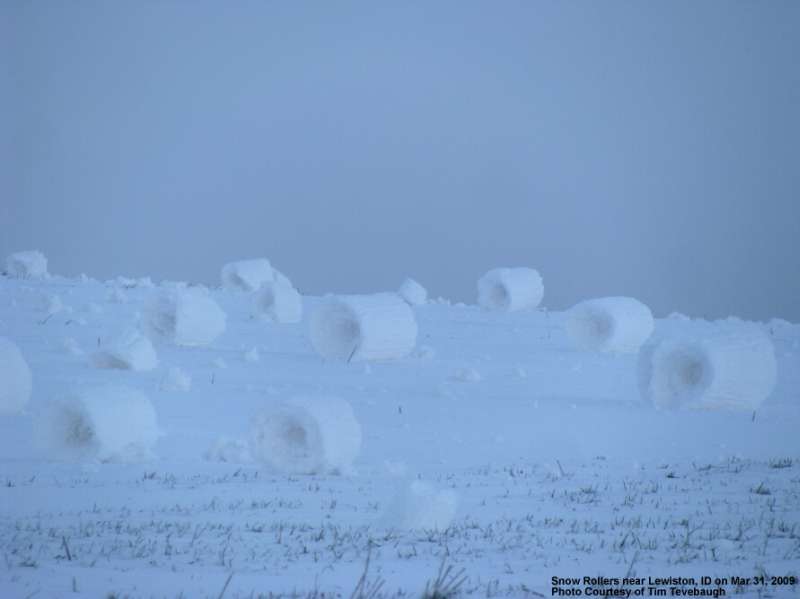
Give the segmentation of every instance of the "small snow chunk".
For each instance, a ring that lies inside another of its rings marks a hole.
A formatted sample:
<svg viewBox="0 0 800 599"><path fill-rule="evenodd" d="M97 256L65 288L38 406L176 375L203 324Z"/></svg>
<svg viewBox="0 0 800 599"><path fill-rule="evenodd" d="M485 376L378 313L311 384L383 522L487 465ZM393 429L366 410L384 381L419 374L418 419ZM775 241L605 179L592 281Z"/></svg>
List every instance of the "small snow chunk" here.
<svg viewBox="0 0 800 599"><path fill-rule="evenodd" d="M411 278L406 278L401 285L398 291L399 295L411 306L417 306L425 304L427 302L428 296L427 290L415 280Z"/></svg>
<svg viewBox="0 0 800 599"><path fill-rule="evenodd" d="M524 379L528 377L528 374L526 369L522 367L516 367L514 370L514 374L519 378Z"/></svg>
<svg viewBox="0 0 800 599"><path fill-rule="evenodd" d="M435 358L436 352L434 348L428 345L422 345L414 352L414 356L420 359L429 360Z"/></svg>
<svg viewBox="0 0 800 599"><path fill-rule="evenodd" d="M454 381L461 382L474 383L483 380L479 372L472 368L459 368L452 373L448 378Z"/></svg>
<svg viewBox="0 0 800 599"><path fill-rule="evenodd" d="M192 379L190 375L179 367L170 367L161 381L159 387L163 391L172 391L187 392L191 390Z"/></svg>
<svg viewBox="0 0 800 599"><path fill-rule="evenodd" d="M203 457L208 461L234 463L248 463L253 461L247 442L243 440L221 437L213 442L213 443L205 453Z"/></svg>
<svg viewBox="0 0 800 599"><path fill-rule="evenodd" d="M107 344L104 348L92 354L91 361L92 365L101 369L114 369L140 371L146 371L154 369L158 363L156 353L151 341L136 330L127 330Z"/></svg>
<svg viewBox="0 0 800 599"><path fill-rule="evenodd" d="M26 279L44 279L48 277L47 264L47 259L40 251L23 251L9 255L6 260L6 271L9 276L13 278Z"/></svg>
<svg viewBox="0 0 800 599"><path fill-rule="evenodd" d="M73 338L65 338L62 342L62 347L67 354L75 356L80 356L84 354L77 341Z"/></svg>
<svg viewBox="0 0 800 599"><path fill-rule="evenodd" d="M127 303L128 299L126 294L122 289L118 287L114 287L107 295L107 302L117 304L122 304Z"/></svg>
<svg viewBox="0 0 800 599"><path fill-rule="evenodd" d="M260 356L258 348L254 347L244 353L244 360L249 363L254 363L260 361Z"/></svg>
<svg viewBox="0 0 800 599"><path fill-rule="evenodd" d="M21 412L29 400L32 388L32 375L29 367L18 347L9 339L0 337L0 414L16 414Z"/></svg>
<svg viewBox="0 0 800 599"><path fill-rule="evenodd" d="M221 357L216 357L212 362L212 366L219 369L224 369L228 368L228 365L226 361Z"/></svg>

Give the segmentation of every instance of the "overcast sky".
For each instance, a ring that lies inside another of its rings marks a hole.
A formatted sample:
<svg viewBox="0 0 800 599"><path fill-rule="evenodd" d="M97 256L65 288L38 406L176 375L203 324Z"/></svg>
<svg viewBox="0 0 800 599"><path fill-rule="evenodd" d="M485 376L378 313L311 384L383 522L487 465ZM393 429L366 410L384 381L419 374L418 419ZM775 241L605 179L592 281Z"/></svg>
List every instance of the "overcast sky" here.
<svg viewBox="0 0 800 599"><path fill-rule="evenodd" d="M365 292L396 288L405 276L415 276L434 295L474 303L476 278L493 266L537 267L545 281L545 305L558 310L587 297L630 294L648 303L658 316L678 311L701 317L800 318L800 1L538 2L116 2L3 0L0 4L0 102L2 106L0 253L37 248L49 255L51 273L108 278L125 275L216 283L224 261L266 255L306 293Z"/></svg>

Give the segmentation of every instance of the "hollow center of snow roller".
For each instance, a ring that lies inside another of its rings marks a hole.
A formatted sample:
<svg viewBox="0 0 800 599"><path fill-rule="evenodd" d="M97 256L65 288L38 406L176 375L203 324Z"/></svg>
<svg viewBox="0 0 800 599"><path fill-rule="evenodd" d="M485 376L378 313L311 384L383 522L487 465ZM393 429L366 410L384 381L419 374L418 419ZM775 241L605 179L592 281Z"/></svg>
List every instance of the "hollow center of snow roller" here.
<svg viewBox="0 0 800 599"><path fill-rule="evenodd" d="M510 295L505 285L501 283L495 283L492 287L490 293L490 300L493 306L499 309L504 309L508 307L510 300Z"/></svg>
<svg viewBox="0 0 800 599"><path fill-rule="evenodd" d="M85 414L80 411L70 407L65 407L61 416L62 420L61 423L64 443L67 447L76 448L83 448L89 446L93 442L95 434L93 429Z"/></svg>
<svg viewBox="0 0 800 599"><path fill-rule="evenodd" d="M289 422L284 438L291 453L297 455L302 455L306 453L307 443L307 437L306 430L299 423L293 422Z"/></svg>
<svg viewBox="0 0 800 599"><path fill-rule="evenodd" d="M330 313L327 329L328 337L328 342L333 349L335 354L341 358L349 358L357 349L361 341L361 327L359 322L349 310L337 309Z"/></svg>
<svg viewBox="0 0 800 599"><path fill-rule="evenodd" d="M664 362L669 389L676 403L682 403L701 395L707 387L710 380L710 366L702 350L693 347L677 348L667 355Z"/></svg>

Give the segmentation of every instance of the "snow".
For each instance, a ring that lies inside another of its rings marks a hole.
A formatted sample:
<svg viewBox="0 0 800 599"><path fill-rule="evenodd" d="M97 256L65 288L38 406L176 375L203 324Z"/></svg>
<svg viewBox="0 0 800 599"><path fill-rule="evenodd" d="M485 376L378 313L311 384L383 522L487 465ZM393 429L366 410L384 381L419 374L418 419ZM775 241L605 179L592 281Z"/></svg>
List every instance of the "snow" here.
<svg viewBox="0 0 800 599"><path fill-rule="evenodd" d="M735 326L727 325L716 331L705 331L702 336L692 335L670 336L656 340L643 349L639 358L639 375L641 394L659 408L731 409L752 411L758 409L774 389L777 381L777 366L773 343L760 327L743 323Z"/></svg>
<svg viewBox="0 0 800 599"><path fill-rule="evenodd" d="M343 361L378 360L395 359L405 357L414 349L418 330L413 310L397 295L389 292L369 295L332 296L313 312L310 323L311 342L315 350L326 359Z"/></svg>
<svg viewBox="0 0 800 599"><path fill-rule="evenodd" d="M426 289L422 285L412 278L406 278L401 285L397 293L411 306L417 306L425 304L428 299L428 294Z"/></svg>
<svg viewBox="0 0 800 599"><path fill-rule="evenodd" d="M35 251L25 251L13 253L6 258L6 271L9 276L21 279L44 279L48 277L47 260L43 253Z"/></svg>
<svg viewBox="0 0 800 599"><path fill-rule="evenodd" d="M0 415L19 413L24 409L30 398L32 387L32 375L29 367L18 347L9 339L0 337Z"/></svg>
<svg viewBox="0 0 800 599"><path fill-rule="evenodd" d="M210 344L226 330L226 315L215 301L203 290L195 288L177 289L161 291L152 299L147 307L146 326L149 333L154 338L182 346L205 346Z"/></svg>
<svg viewBox="0 0 800 599"><path fill-rule="evenodd" d="M169 368L161 381L159 386L162 391L174 391L187 392L191 390L192 380L190 375L181 368L173 366Z"/></svg>
<svg viewBox="0 0 800 599"><path fill-rule="evenodd" d="M528 309L535 309L542 301L544 290L542 278L536 270L524 267L516 267L512 268L496 268L489 271L478 280L478 304L486 309L510 312Z"/></svg>
<svg viewBox="0 0 800 599"><path fill-rule="evenodd" d="M221 272L221 279L223 287L230 290L235 290L248 292L252 292L260 288L263 284L274 280L274 275L273 268L268 259L264 258L259 258L232 262L224 265Z"/></svg>
<svg viewBox="0 0 800 599"><path fill-rule="evenodd" d="M408 484L404 484L382 519L385 526L416 530L446 530L450 525L456 514L458 503L457 494L451 490L439 490L431 483L419 480L415 480Z"/></svg>
<svg viewBox="0 0 800 599"><path fill-rule="evenodd" d="M265 282L256 293L254 301L256 314L268 318L277 323L292 323L301 322L303 309L301 297L299 293L284 276L273 281Z"/></svg>
<svg viewBox="0 0 800 599"><path fill-rule="evenodd" d="M628 297L607 297L584 301L578 304L569 311L566 326L568 334L578 348L590 351L632 353L638 352L640 347L650 336L654 329L654 321L650 309L638 300Z"/></svg>
<svg viewBox="0 0 800 599"><path fill-rule="evenodd" d="M385 597L418 597L443 563L466 571L463 597L551 597L551 576L640 575L725 576L744 571L783 575L797 571L800 498L800 328L792 322L655 318L653 335L637 353L579 350L567 329L569 312L529 310L509 312L431 301L411 309L397 294L392 300L413 316L419 342L403 357L362 362L321 359L312 342L311 319L268 327L253 317L252 294L169 283L123 287L127 302L107 303L110 285L87 278L53 277L40 280L0 276L0 335L14 341L33 372L33 391L23 413L0 414L0 597L218 597L231 574L224 598L314 593L350 597L370 555L368 580L384 580ZM159 364L147 371L91 368L85 357L106 348L110 332L145 324L154 298L196 293L214 302L227 315L224 332L203 345L156 344ZM649 394L660 385L639 387L640 356L669 364L669 348L699 348L714 367L712 383L684 394L691 409L659 409ZM38 298L56 296L73 306L103 306L75 315L64 309L44 320ZM335 419L290 399L340 397ZM292 445L286 422L300 422L311 445ZM302 297L309 314L329 308L336 298ZM450 378L456 373L477 373L473 383ZM756 597L760 588L747 586L739 597ZM770 354L777 370L770 393ZM777 598L794 592L786 586L772 591ZM348 422L362 434L347 436ZM246 359L255 347L259 361Z"/></svg>
<svg viewBox="0 0 800 599"><path fill-rule="evenodd" d="M130 462L150 459L158 436L155 410L145 395L136 390L119 386L102 386L73 392L63 398L51 400L36 416L35 426L39 443L53 458L79 461L88 460Z"/></svg>
<svg viewBox="0 0 800 599"><path fill-rule="evenodd" d="M143 371L153 370L158 364L156 352L150 340L135 329L129 329L113 339L102 349L91 356L91 363L97 368Z"/></svg>
<svg viewBox="0 0 800 599"><path fill-rule="evenodd" d="M267 464L276 470L296 474L333 473L348 472L360 450L362 438L361 428L350 405L346 401L336 398L324 397L320 398L296 398L286 402L267 406L254 417L251 429L251 448L254 458Z"/></svg>

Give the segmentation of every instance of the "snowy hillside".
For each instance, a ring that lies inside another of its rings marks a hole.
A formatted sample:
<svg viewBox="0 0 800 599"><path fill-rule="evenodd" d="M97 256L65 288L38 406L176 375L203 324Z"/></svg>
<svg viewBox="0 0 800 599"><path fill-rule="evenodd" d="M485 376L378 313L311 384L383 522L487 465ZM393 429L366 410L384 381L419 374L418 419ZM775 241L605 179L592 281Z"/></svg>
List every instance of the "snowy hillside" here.
<svg viewBox="0 0 800 599"><path fill-rule="evenodd" d="M654 321L647 308L628 298L611 298L563 314L539 309L541 279L523 283L525 309L513 311L427 300L424 288L404 284L404 298L361 300L299 297L286 276L251 262L245 274L228 269L225 287L214 289L122 278L106 282L50 276L0 276L0 336L17 348L30 369L31 399L21 409L0 410L0 533L5 566L0 569L0 597L245 597L314 592L349 598L364 574L360 597L382 584L375 596L417 596L440 575L464 596L551 596L553 576L800 576L800 326L780 321L756 324L733 320L712 323L678 316ZM645 370L676 359L686 359L687 405L672 409L657 397L664 388L641 380ZM2 392L28 396L14 357L0 365ZM744 595L794 596L794 586L741 586ZM327 360L320 355L334 333L354 338L352 350L336 346ZM514 298L499 297L483 281L482 305L515 306ZM642 345L648 339L681 339L679 346ZM622 333L602 337L605 326Z"/></svg>

